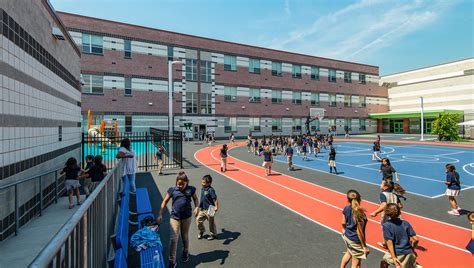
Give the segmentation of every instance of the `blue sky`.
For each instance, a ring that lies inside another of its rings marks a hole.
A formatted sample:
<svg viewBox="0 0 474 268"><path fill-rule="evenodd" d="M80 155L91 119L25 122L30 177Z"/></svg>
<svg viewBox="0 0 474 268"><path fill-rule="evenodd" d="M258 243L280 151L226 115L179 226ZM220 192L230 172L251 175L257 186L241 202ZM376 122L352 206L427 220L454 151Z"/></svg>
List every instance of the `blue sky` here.
<svg viewBox="0 0 474 268"><path fill-rule="evenodd" d="M429 1L413 0L400 1L390 0L324 0L205 0L201 1L179 0L49 0L56 10L156 28L246 44L374 65L379 66L381 75L394 73L471 57L474 57L474 0L433 0Z"/></svg>

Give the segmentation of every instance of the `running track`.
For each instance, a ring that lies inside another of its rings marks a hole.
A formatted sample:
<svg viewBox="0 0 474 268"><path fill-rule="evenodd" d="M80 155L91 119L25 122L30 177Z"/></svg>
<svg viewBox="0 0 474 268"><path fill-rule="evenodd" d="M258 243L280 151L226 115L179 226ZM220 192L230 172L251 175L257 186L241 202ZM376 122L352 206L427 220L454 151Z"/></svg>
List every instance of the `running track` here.
<svg viewBox="0 0 474 268"><path fill-rule="evenodd" d="M223 175L234 181L286 208L314 222L338 233L341 232L341 220L342 208L347 204L345 194L298 179L284 174L265 176L265 170L261 167L236 159L229 155L228 160L228 171ZM417 261L424 267L474 267L474 257L464 248L471 237L471 230L404 212L402 217L411 223L419 237L421 250L417 250L419 256ZM195 159L215 172L220 172L219 145L201 149L195 153ZM384 251L376 243L382 240L381 228L378 217L373 219L369 216L369 220L366 231L368 245L375 250ZM369 213L375 210L379 205L364 200L362 205ZM229 147L232 149L238 146L244 146L243 142ZM339 258L335 263L340 262Z"/></svg>

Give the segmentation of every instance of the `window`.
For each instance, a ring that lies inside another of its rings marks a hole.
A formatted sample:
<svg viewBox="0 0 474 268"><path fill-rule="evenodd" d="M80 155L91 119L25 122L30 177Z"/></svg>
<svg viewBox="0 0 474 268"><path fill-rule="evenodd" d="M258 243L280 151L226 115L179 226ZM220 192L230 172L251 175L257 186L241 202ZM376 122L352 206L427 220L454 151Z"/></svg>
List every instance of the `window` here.
<svg viewBox="0 0 474 268"><path fill-rule="evenodd" d="M236 132L237 128L236 127L236 117L228 117L224 118L224 128L225 132L229 133L232 132Z"/></svg>
<svg viewBox="0 0 474 268"><path fill-rule="evenodd" d="M189 114L197 114L197 93L193 92L186 92L186 113Z"/></svg>
<svg viewBox="0 0 474 268"><path fill-rule="evenodd" d="M82 92L84 93L97 94L103 94L103 76L84 74L86 75L83 75L84 84L82 87Z"/></svg>
<svg viewBox="0 0 474 268"><path fill-rule="evenodd" d="M260 124L260 118L256 117L254 118L249 118L250 128L249 130L251 131L255 131L259 132L261 131Z"/></svg>
<svg viewBox="0 0 474 268"><path fill-rule="evenodd" d="M127 96L131 96L132 94L132 84L131 77L125 77L125 81L124 94Z"/></svg>
<svg viewBox="0 0 474 268"><path fill-rule="evenodd" d="M173 61L174 55L174 48L170 46L169 47L168 45L167 50L168 61Z"/></svg>
<svg viewBox="0 0 474 268"><path fill-rule="evenodd" d="M209 61L200 61L200 80L203 82L211 82L211 62Z"/></svg>
<svg viewBox="0 0 474 268"><path fill-rule="evenodd" d="M319 77L319 68L317 67L313 67L315 66L311 67L311 79L313 80L317 80L321 79Z"/></svg>
<svg viewBox="0 0 474 268"><path fill-rule="evenodd" d="M349 119L346 119L348 118L344 119L344 130L350 131L352 130L351 125L352 125L352 121L349 117Z"/></svg>
<svg viewBox="0 0 474 268"><path fill-rule="evenodd" d="M132 132L132 116L128 115L126 115L125 118L125 132Z"/></svg>
<svg viewBox="0 0 474 268"><path fill-rule="evenodd" d="M359 83L362 84L366 84L366 75L364 74L359 74Z"/></svg>
<svg viewBox="0 0 474 268"><path fill-rule="evenodd" d="M201 93L201 114L212 114L212 107L211 103L212 97L211 93Z"/></svg>
<svg viewBox="0 0 474 268"><path fill-rule="evenodd" d="M297 104L300 105L302 103L301 98L301 94L302 96L301 92L293 92L293 97L292 102L293 104Z"/></svg>
<svg viewBox="0 0 474 268"><path fill-rule="evenodd" d="M301 65L293 65L292 77L295 78L301 78Z"/></svg>
<svg viewBox="0 0 474 268"><path fill-rule="evenodd" d="M352 73L350 72L344 72L344 82L347 83L352 83L351 76L352 78Z"/></svg>
<svg viewBox="0 0 474 268"><path fill-rule="evenodd" d="M359 107L366 107L366 96L359 96Z"/></svg>
<svg viewBox="0 0 474 268"><path fill-rule="evenodd" d="M344 95L344 107L352 107L351 98L351 96L349 95Z"/></svg>
<svg viewBox="0 0 474 268"><path fill-rule="evenodd" d="M237 70L236 63L236 56L224 55L224 70L229 71L235 71Z"/></svg>
<svg viewBox="0 0 474 268"><path fill-rule="evenodd" d="M366 128L366 120L364 119L359 119L359 130L364 130L365 132Z"/></svg>
<svg viewBox="0 0 474 268"><path fill-rule="evenodd" d="M328 80L330 82L336 82L336 70L332 69L329 69Z"/></svg>
<svg viewBox="0 0 474 268"><path fill-rule="evenodd" d="M131 58L131 40L124 40L124 57L127 58Z"/></svg>
<svg viewBox="0 0 474 268"><path fill-rule="evenodd" d="M92 35L83 33L82 38L82 52L87 53L94 54L98 54L102 55L103 53L103 40L102 36Z"/></svg>
<svg viewBox="0 0 474 268"><path fill-rule="evenodd" d="M272 90L272 103L282 103L282 91L278 90Z"/></svg>
<svg viewBox="0 0 474 268"><path fill-rule="evenodd" d="M334 94L329 94L329 106L331 107L335 107L336 105L336 95Z"/></svg>
<svg viewBox="0 0 474 268"><path fill-rule="evenodd" d="M272 131L275 132L281 132L282 130L282 119L280 118L273 118L272 121Z"/></svg>
<svg viewBox="0 0 474 268"><path fill-rule="evenodd" d="M186 80L190 80L195 81L197 80L197 61L193 59L186 59L186 69L185 67L186 75Z"/></svg>
<svg viewBox="0 0 474 268"><path fill-rule="evenodd" d="M227 102L233 102L237 101L237 89L234 87L225 87L224 90L224 100Z"/></svg>
<svg viewBox="0 0 474 268"><path fill-rule="evenodd" d="M256 103L261 102L261 96L260 89L250 89L249 92L249 102L253 102Z"/></svg>
<svg viewBox="0 0 474 268"><path fill-rule="evenodd" d="M252 73L260 74L260 60L256 59L250 59L249 62L249 72Z"/></svg>
<svg viewBox="0 0 474 268"><path fill-rule="evenodd" d="M310 123L310 130L311 132L315 132L320 131L320 122L319 120L315 120L311 122Z"/></svg>
<svg viewBox="0 0 474 268"><path fill-rule="evenodd" d="M301 122L301 118L293 118L293 122L292 131L295 132L300 132L302 129Z"/></svg>
<svg viewBox="0 0 474 268"><path fill-rule="evenodd" d="M275 76L282 76L282 63L280 62L272 62L272 75Z"/></svg>
<svg viewBox="0 0 474 268"><path fill-rule="evenodd" d="M320 98L319 93L311 93L311 105L314 106L319 106L320 104Z"/></svg>
<svg viewBox="0 0 474 268"><path fill-rule="evenodd" d="M62 140L62 126L58 126L58 141L61 142Z"/></svg>

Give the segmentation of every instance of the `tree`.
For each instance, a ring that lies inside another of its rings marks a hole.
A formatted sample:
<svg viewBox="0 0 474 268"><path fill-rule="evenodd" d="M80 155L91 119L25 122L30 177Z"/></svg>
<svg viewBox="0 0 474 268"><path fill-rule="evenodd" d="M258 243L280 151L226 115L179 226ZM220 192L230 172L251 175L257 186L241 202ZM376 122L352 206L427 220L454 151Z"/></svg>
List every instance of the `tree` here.
<svg viewBox="0 0 474 268"><path fill-rule="evenodd" d="M458 124L460 117L458 114L440 113L437 118L433 121L432 128L432 133L438 135L438 139L441 140L445 139L448 141L455 141L459 139L459 129Z"/></svg>

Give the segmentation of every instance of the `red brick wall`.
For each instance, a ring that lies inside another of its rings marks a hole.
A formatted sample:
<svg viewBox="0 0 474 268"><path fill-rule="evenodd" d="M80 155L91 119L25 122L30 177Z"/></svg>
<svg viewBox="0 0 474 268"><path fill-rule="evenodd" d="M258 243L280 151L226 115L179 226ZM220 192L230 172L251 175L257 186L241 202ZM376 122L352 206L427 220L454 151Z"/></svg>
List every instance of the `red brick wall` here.
<svg viewBox="0 0 474 268"><path fill-rule="evenodd" d="M404 118L403 121L403 129L404 133L405 133L409 134L410 132L410 120L408 118Z"/></svg>

